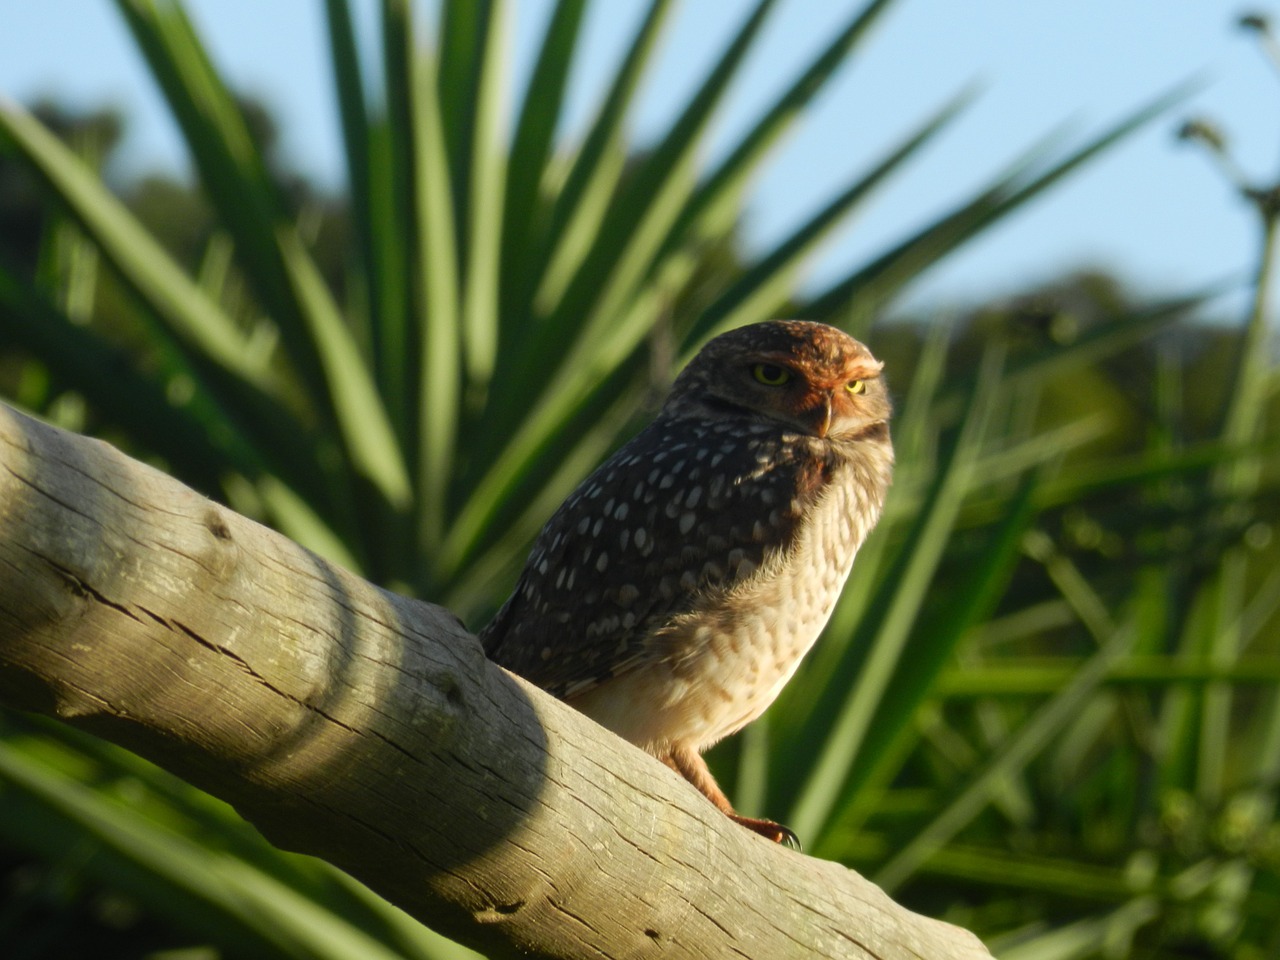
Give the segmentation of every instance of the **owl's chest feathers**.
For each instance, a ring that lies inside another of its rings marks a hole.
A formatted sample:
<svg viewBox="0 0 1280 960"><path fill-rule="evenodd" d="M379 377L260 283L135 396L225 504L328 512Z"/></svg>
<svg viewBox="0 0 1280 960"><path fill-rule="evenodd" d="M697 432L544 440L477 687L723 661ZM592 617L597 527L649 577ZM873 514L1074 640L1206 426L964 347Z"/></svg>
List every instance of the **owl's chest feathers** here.
<svg viewBox="0 0 1280 960"><path fill-rule="evenodd" d="M487 650L501 663L532 678L621 736L658 754L675 742L705 747L748 724L771 703L826 624L864 536L876 522L893 462L886 432L857 441L830 442L760 427L718 425L694 430L695 437L671 436L657 423L587 480L547 528L527 567L524 582L485 637ZM557 630L578 629L575 661L555 659Z"/></svg>
<svg viewBox="0 0 1280 960"><path fill-rule="evenodd" d="M664 694L672 714L680 717L685 736L707 745L732 733L757 717L776 697L824 628L850 571L857 549L879 514L886 481L879 473L867 476L848 459L832 458L797 475L797 499L805 502L792 536L750 575L726 587L707 591L693 609L656 631L651 639L652 671L668 676Z"/></svg>

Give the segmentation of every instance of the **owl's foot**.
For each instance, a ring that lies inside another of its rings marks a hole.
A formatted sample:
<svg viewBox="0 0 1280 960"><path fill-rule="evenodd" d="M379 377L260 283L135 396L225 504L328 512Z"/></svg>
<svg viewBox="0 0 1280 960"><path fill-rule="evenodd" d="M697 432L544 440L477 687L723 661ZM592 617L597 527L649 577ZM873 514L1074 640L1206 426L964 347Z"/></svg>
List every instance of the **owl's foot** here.
<svg viewBox="0 0 1280 960"><path fill-rule="evenodd" d="M670 753L661 759L687 780L733 821L774 842L783 844L792 849L801 851L802 847L798 838L790 828L770 820L746 817L737 813L728 799L715 781L701 755L691 746L677 744L671 748Z"/></svg>
<svg viewBox="0 0 1280 960"><path fill-rule="evenodd" d="M749 818L733 812L727 812L728 816L735 822L773 842L782 844L798 852L802 852L803 848L799 838L789 827L767 819Z"/></svg>

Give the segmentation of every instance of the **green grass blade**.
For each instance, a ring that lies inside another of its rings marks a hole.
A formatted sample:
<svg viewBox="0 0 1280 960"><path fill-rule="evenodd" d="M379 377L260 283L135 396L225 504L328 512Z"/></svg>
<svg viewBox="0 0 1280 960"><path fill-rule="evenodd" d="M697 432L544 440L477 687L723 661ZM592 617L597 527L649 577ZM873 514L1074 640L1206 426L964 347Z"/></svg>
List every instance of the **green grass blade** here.
<svg viewBox="0 0 1280 960"><path fill-rule="evenodd" d="M1240 344L1227 406L1218 435L1226 447L1242 448L1258 440L1266 423L1268 391L1274 361L1269 348L1271 290L1277 262L1277 242L1280 237L1280 218L1273 210L1265 214L1263 240L1252 305ZM1222 667L1232 665L1240 655L1242 640L1240 633L1241 612L1246 601L1245 585L1249 577L1250 560L1244 547L1235 544L1226 551L1211 583L1207 584L1203 597L1209 608L1210 629L1204 655L1211 665ZM1231 684L1214 683L1202 692L1197 769L1197 794L1204 803L1219 804L1231 789L1227 761L1232 735L1235 695ZM1263 464L1256 458L1246 457L1225 462L1213 473L1211 488L1221 496L1244 500L1256 494Z"/></svg>
<svg viewBox="0 0 1280 960"><path fill-rule="evenodd" d="M1158 729L1160 733L1157 778L1162 793L1174 792L1193 797L1196 791L1200 712L1204 701L1200 691L1178 686L1168 691L1159 705ZM1202 591L1195 591L1191 598L1179 598L1186 608L1176 628L1171 630L1178 658L1188 662L1203 663L1209 661L1206 652L1211 631Z"/></svg>
<svg viewBox="0 0 1280 960"><path fill-rule="evenodd" d="M1266 422L1266 404L1274 368L1272 356L1268 348L1271 337L1270 323L1272 292L1280 242L1280 217L1273 212L1264 224L1263 246L1260 253L1253 300L1244 334L1239 345L1231 392L1218 436L1227 446L1242 447L1258 439ZM1260 463L1238 463L1225 468L1214 484L1220 490L1244 493L1257 483Z"/></svg>
<svg viewBox="0 0 1280 960"><path fill-rule="evenodd" d="M76 389L106 421L112 422L145 448L163 457L178 477L200 489L217 490L233 471L256 483L275 485L298 504L294 516L305 509L312 518L320 508L336 522L350 517L334 505L329 480L316 466L320 459L314 438L275 402L219 378L218 372L162 354L141 366L136 355L72 321L39 293L21 282L0 261L0 343L20 344ZM330 549L338 535L330 529L324 541L308 536L306 545L359 570L347 547ZM235 404L223 403L223 397L241 390ZM257 411L256 416L243 420L244 411Z"/></svg>
<svg viewBox="0 0 1280 960"><path fill-rule="evenodd" d="M1030 937L1022 937L1012 946L1002 949L997 945L992 945L993 951L1003 960L1085 960L1085 958L1119 956L1117 937L1131 938L1143 927L1159 917L1162 907L1156 898L1148 896L1135 898L1118 909L1101 916L1087 918L1057 927Z"/></svg>
<svg viewBox="0 0 1280 960"><path fill-rule="evenodd" d="M436 76L439 122L448 164L448 182L452 191L458 269L463 293L460 312L463 362L474 389L481 390L492 375L497 351L498 300L505 179L505 141L501 115L504 53L502 43L507 7L505 0L445 0L442 11L442 27Z"/></svg>
<svg viewBox="0 0 1280 960"><path fill-rule="evenodd" d="M1205 292L1163 300L1134 310L1115 319L1092 326L1068 344L1051 346L1024 356L1011 363L1006 377L1012 386L1042 381L1051 376L1096 362L1129 346L1151 337L1175 323L1186 319L1191 313L1209 300L1213 293Z"/></svg>
<svg viewBox="0 0 1280 960"><path fill-rule="evenodd" d="M858 178L729 286L699 318L693 332L699 339L748 323L769 319L792 296L795 274L820 244L879 186L953 119L970 99L967 94L952 101L927 121L871 170Z"/></svg>
<svg viewBox="0 0 1280 960"><path fill-rule="evenodd" d="M941 421L936 410L936 401L947 375L947 360L955 325L949 317L937 318L931 323L909 374L909 388L900 410L895 409L893 424L894 448L898 472L905 467L910 471L927 462L934 444L935 424ZM896 370L886 368L885 375L892 387L896 382Z"/></svg>
<svg viewBox="0 0 1280 960"><path fill-rule="evenodd" d="M280 232L278 241L290 282L306 319L308 336L318 357L340 436L353 468L373 482L392 507L405 508L411 499L411 488L401 451L373 380L359 353L350 329L345 323L314 263L292 230Z"/></svg>
<svg viewBox="0 0 1280 960"><path fill-rule="evenodd" d="M355 252L361 277L367 328L365 346L402 446L409 447L413 431L405 417L412 404L406 402L404 350L408 287L403 276L404 255L397 232L375 227L375 220L385 218L385 211L375 212L380 192L389 196L395 173L387 169L391 157L385 151L379 152L378 135L366 103L366 87L360 64L349 0L325 0L330 53L334 76L334 90L342 134L342 146L347 169L347 189L355 238ZM401 272L388 277L388 251L395 251L393 263Z"/></svg>
<svg viewBox="0 0 1280 960"><path fill-rule="evenodd" d="M322 468L317 438L276 399L206 359L200 351L189 354L159 332L145 363L133 352L113 344L92 330L72 321L42 293L21 280L0 258L0 336L24 346L92 403L95 409L139 442L165 457L179 475L202 490L216 490L229 469L254 480L272 472L315 509L322 509L335 519L350 517L332 497L334 486ZM244 359L251 359L256 352L247 344Z"/></svg>
<svg viewBox="0 0 1280 960"><path fill-rule="evenodd" d="M546 363L527 363L504 379L505 402L498 415L529 407L529 397L551 396L538 410L579 402L602 382L633 351L652 328L651 318L658 313L651 299L681 269L680 257L670 272L653 262L693 185L697 148L715 111L775 0L761 0L676 122L610 207L590 250L553 315L538 333L544 343L555 345L554 353L543 353ZM531 427L533 445L540 447L547 442L546 420ZM659 281L642 290L646 277Z"/></svg>
<svg viewBox="0 0 1280 960"><path fill-rule="evenodd" d="M270 379L264 365L245 360L255 356L233 321L199 289L126 208L103 187L97 176L38 122L15 105L0 101L0 135L16 150L32 171L55 193L112 266L152 312L168 323L175 344L182 342L243 379L267 390Z"/></svg>
<svg viewBox="0 0 1280 960"><path fill-rule="evenodd" d="M293 363L314 396L324 398L318 362L304 333L299 306L291 293L286 268L275 242L277 229L285 218L284 206L244 117L210 61L184 10L179 5L148 0L116 0L116 4L182 131L208 197L235 242L239 261L266 312L279 324L284 343Z"/></svg>
<svg viewBox="0 0 1280 960"><path fill-rule="evenodd" d="M423 53L414 57L410 95L413 187L413 248L415 260L415 306L421 342L417 453L418 550L431 563L440 564L439 545L446 531L449 480L453 473L455 449L461 406L461 309L457 278L462 253L455 246L457 236L447 153L433 62Z"/></svg>
<svg viewBox="0 0 1280 960"><path fill-rule="evenodd" d="M476 136L477 108L485 48L497 0L445 0L440 4L437 80L441 126L447 150L454 207L465 211L471 194L471 182L473 143ZM459 221L456 245L461 250L468 249L467 224Z"/></svg>
<svg viewBox="0 0 1280 960"><path fill-rule="evenodd" d="M576 343L590 345L606 332L651 268L692 192L696 176L697 153L718 108L777 0L760 0L668 132L617 197L600 228L599 237L556 311L570 323L581 323ZM567 327L562 320L559 329Z"/></svg>
<svg viewBox="0 0 1280 960"><path fill-rule="evenodd" d="M1191 479L1208 473L1216 466L1245 458L1274 457L1280 454L1280 440L1262 441L1239 449L1224 448L1216 441L1190 445L1170 453L1153 455L1145 454L1114 458L1105 464L1067 472L1047 485L1038 498L1040 509L1049 509L1102 496L1114 491L1145 485L1153 486L1167 480L1182 478Z"/></svg>
<svg viewBox="0 0 1280 960"><path fill-rule="evenodd" d="M1126 657L1116 662L1104 680L1107 686L1146 687L1156 691L1176 685L1204 685L1212 682L1264 686L1280 684L1280 658L1240 659L1228 665L1184 661L1174 657L1148 655ZM1079 660L1057 657L1044 662L1020 657L1017 662L1006 664L971 665L943 673L936 684L935 693L940 697L950 699L968 699L992 697L1021 698L1048 695L1063 687L1079 669Z"/></svg>
<svg viewBox="0 0 1280 960"><path fill-rule="evenodd" d="M848 312L850 327L857 328L881 311L886 303L910 280L962 244L1034 198L1186 98L1199 86L1185 83L1128 116L1080 148L1035 173L1029 172L1043 167L1046 146L1035 147L980 194L920 230L866 266L857 269L813 298L804 315L819 319L829 319Z"/></svg>
<svg viewBox="0 0 1280 960"><path fill-rule="evenodd" d="M359 239L359 251L366 256L371 252L371 216L369 208L371 171L370 118L366 103L366 87L362 74L349 0L325 0L326 24L334 76L334 89L342 133L342 145L347 168L349 197ZM376 272L367 262L364 269L371 278Z"/></svg>
<svg viewBox="0 0 1280 960"><path fill-rule="evenodd" d="M559 0L550 17L518 115L507 171L505 193L501 281L502 285L502 318L511 323L524 316L525 306L520 297L527 296L527 280L519 274L522 266L536 251L530 249L540 235L534 219L546 214L540 208L541 193L553 158L554 138L565 101L565 93L586 5L586 0Z"/></svg>
<svg viewBox="0 0 1280 960"><path fill-rule="evenodd" d="M98 283L100 257L96 247L85 238L83 233L66 219L58 218L50 231L57 261L57 274L61 282L53 286L46 285L45 289L53 289L61 308L72 322L83 325L91 321Z"/></svg>
<svg viewBox="0 0 1280 960"><path fill-rule="evenodd" d="M1188 317L1193 310L1205 303L1211 294L1200 293L1164 300L1132 311L1090 327L1068 344L1052 344L1041 349L1022 353L1010 361L1004 378L1010 388L1030 388L1069 371L1083 368L1157 333ZM976 374L954 377L955 382L939 399L931 415L944 419L954 416L961 402L970 394Z"/></svg>
<svg viewBox="0 0 1280 960"><path fill-rule="evenodd" d="M749 178L791 125L822 90L890 6L893 0L874 0L852 18L764 113L727 157L713 170L691 199L671 233L675 238L683 238L701 221L719 221L724 214L736 216L742 192Z"/></svg>
<svg viewBox="0 0 1280 960"><path fill-rule="evenodd" d="M128 804L111 802L85 786L35 762L10 745L0 741L0 780L38 803L43 817L56 816L61 836L51 835L46 818L41 836L9 836L10 842L42 843L45 848L67 848L68 843L92 844L99 852L84 865L144 899L155 910L168 914L176 924L197 926L217 942L256 953L275 952L301 958L396 960L397 953L243 860L233 858L156 825L130 809Z"/></svg>
<svg viewBox="0 0 1280 960"><path fill-rule="evenodd" d="M209 60L188 19L179 7L159 6L152 0L118 0L118 5L183 130L210 198L235 240L241 264L282 333L283 342L307 387L318 412L333 421L355 471L369 478L392 505L408 501L409 482L390 423L356 343L296 230L284 218L283 204L241 114Z"/></svg>
<svg viewBox="0 0 1280 960"><path fill-rule="evenodd" d="M418 201L414 183L414 97L422 93L415 88L418 51L408 3L403 0L385 0L381 5L382 86L385 98L385 114L370 118L368 132L370 181L364 185L370 217L367 255L373 272L370 282L376 319L374 329L382 393L396 411L395 420L407 458L416 447L419 432L421 327L414 291L421 278L417 276L416 241L413 212Z"/></svg>
<svg viewBox="0 0 1280 960"><path fill-rule="evenodd" d="M246 441L241 433L228 429L231 413L219 407L206 390L191 389L190 372L165 365L153 374L138 371L135 356L71 319L36 291L23 284L0 261L0 341L26 349L43 361L63 382L72 383L106 419L124 425L136 440L163 455L191 483L198 477L205 488L212 489L219 474L229 466L253 477L267 468L253 444ZM139 409L149 412L145 418L136 417Z"/></svg>
<svg viewBox="0 0 1280 960"><path fill-rule="evenodd" d="M511 315L547 315L560 303L570 282L590 250L605 217L627 157L625 121L646 68L650 65L663 27L672 7L672 0L653 0L611 82L600 108L552 206L547 227L530 239L526 259L513 276L528 279L516 302L523 305Z"/></svg>
<svg viewBox="0 0 1280 960"><path fill-rule="evenodd" d="M999 748L992 754L966 786L922 829L917 831L911 841L874 875L873 879L887 891L897 888L987 805L1006 779L1022 769L1031 758L1047 748L1052 739L1085 711L1115 661L1127 651L1132 641L1132 632L1126 629L1116 633L1074 676L1071 682L1039 709Z"/></svg>
<svg viewBox="0 0 1280 960"><path fill-rule="evenodd" d="M91 783L94 794L105 804L121 804L152 828L198 843L222 857L241 860L317 906L372 936L409 960L456 960L476 955L440 937L344 873L315 858L287 853L271 846L227 804L204 793L129 752L76 729L40 718L0 713L0 740L19 756L56 776L69 776L81 783ZM63 835L62 844L75 847L79 838ZM163 891L169 886L161 879Z"/></svg>
<svg viewBox="0 0 1280 960"><path fill-rule="evenodd" d="M502 44L508 5L500 0L483 5L487 11L480 42L471 118L472 126L466 183L468 194L458 209L466 214L466 253L464 274L463 325L463 358L472 390L486 387L495 366L498 344L498 319L503 215L507 149L502 113L504 48Z"/></svg>

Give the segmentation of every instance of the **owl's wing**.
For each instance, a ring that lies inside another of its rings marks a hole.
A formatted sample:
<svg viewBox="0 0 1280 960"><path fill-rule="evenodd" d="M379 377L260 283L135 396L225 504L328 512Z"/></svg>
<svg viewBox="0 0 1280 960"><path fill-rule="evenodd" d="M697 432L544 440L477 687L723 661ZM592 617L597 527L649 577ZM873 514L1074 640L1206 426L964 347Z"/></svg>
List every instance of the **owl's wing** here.
<svg viewBox="0 0 1280 960"><path fill-rule="evenodd" d="M658 420L622 448L576 489L543 529L510 599L481 634L488 657L561 698L580 694L658 654L648 643L653 630L693 607L700 597L750 576L773 551L787 549L796 534L800 516L828 479L829 467L808 438L779 433L776 427L729 421L700 424Z"/></svg>

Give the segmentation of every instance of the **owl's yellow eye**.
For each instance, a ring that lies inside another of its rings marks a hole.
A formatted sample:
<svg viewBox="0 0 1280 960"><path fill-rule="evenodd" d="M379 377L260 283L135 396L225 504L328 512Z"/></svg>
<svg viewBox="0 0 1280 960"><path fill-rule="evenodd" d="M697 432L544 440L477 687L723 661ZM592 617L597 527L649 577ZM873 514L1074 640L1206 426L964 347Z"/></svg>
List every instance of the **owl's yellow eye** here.
<svg viewBox="0 0 1280 960"><path fill-rule="evenodd" d="M855 395L864 393L866 389L865 381L861 380L853 380L846 384L846 388L850 393Z"/></svg>
<svg viewBox="0 0 1280 960"><path fill-rule="evenodd" d="M776 364L762 363L754 365L752 372L754 379L759 383L770 386L780 386L788 382L791 377L791 372L786 367Z"/></svg>

